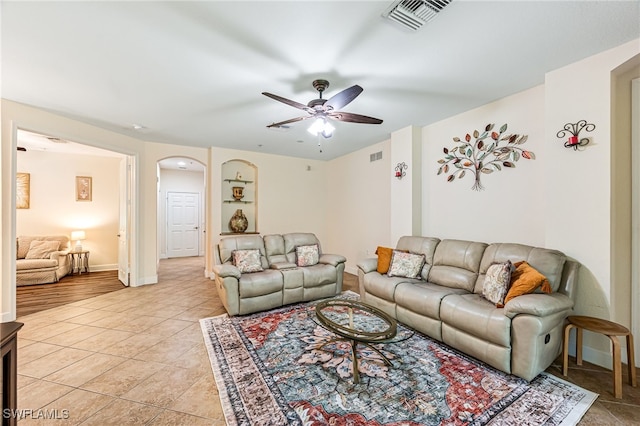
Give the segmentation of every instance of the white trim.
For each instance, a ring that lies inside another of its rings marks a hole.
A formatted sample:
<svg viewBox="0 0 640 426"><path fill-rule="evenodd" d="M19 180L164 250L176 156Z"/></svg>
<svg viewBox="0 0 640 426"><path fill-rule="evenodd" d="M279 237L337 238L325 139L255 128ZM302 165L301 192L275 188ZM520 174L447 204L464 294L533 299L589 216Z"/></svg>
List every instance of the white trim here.
<svg viewBox="0 0 640 426"><path fill-rule="evenodd" d="M640 78L632 79L632 91L631 96L632 100L631 113L632 117L631 122L632 178L632 222L631 293L632 297L631 316L631 332L636 338L634 339L635 353L640 353L640 266L639 262L640 256ZM636 366L640 366L640 357L636 356Z"/></svg>

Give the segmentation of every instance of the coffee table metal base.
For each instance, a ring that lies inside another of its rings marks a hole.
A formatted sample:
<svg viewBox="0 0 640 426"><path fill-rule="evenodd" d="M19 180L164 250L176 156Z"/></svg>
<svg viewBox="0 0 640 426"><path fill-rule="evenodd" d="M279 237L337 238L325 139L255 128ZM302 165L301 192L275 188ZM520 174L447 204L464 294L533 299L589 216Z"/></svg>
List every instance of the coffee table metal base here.
<svg viewBox="0 0 640 426"><path fill-rule="evenodd" d="M327 345L339 341L350 342L353 371L353 382L357 385L360 381L357 352L358 344L362 344L368 347L381 356L387 366L392 366L391 361L377 348L372 344L389 342L396 336L397 324L395 320L383 311L377 308L358 301L343 299L330 299L316 304L316 315L319 325L338 336L321 345L316 349L328 352L333 352L323 348ZM366 315L371 319L381 321L376 329L366 330L354 325L354 317L361 314ZM342 317L338 316L334 318L329 315L324 315L332 309L342 310Z"/></svg>
<svg viewBox="0 0 640 426"><path fill-rule="evenodd" d="M358 384L360 381L358 366L357 351L357 347L358 343L360 343L368 347L374 351L381 356L385 364L391 367L393 365L389 359L378 349L370 343L363 342L359 342L358 341L341 337L336 337L324 343L318 347L316 349L331 353L334 351L323 348L332 343L340 341L346 341L350 343L352 349L352 353L353 379L354 384Z"/></svg>

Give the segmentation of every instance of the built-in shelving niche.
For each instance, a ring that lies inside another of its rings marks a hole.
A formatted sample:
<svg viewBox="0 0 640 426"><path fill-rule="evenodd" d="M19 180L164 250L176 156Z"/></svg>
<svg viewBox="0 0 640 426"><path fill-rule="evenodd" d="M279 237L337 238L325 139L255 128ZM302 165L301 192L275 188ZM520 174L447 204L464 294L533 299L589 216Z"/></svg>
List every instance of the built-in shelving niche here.
<svg viewBox="0 0 640 426"><path fill-rule="evenodd" d="M239 159L233 159L222 164L221 169L222 178L221 183L221 235L236 234L229 228L229 222L236 210L241 209L248 221L248 226L244 234L258 233L257 218L257 182L258 178L257 167L253 164L247 161ZM234 198L233 187L242 187L243 198L239 199Z"/></svg>

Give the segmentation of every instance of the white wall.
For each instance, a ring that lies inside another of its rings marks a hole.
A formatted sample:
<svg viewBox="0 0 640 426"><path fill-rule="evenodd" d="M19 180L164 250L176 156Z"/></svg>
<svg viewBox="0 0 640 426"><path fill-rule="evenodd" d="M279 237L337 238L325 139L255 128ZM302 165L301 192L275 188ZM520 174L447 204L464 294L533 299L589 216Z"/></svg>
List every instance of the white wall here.
<svg viewBox="0 0 640 426"><path fill-rule="evenodd" d="M620 167L628 150L630 130L613 127L619 121L613 114L629 114L629 105L612 108L612 103L620 102L612 88L615 82L624 89L629 79L638 75L640 40L636 40L547 74L544 84L424 127L422 134L423 181L422 206L422 235L490 242L514 242L557 249L582 263L575 311L580 314L612 319L630 328L631 291L629 283L619 279L629 276L628 238L617 238L629 225L629 214L618 210L629 208L630 166ZM335 187L342 182L351 182L343 192L349 196L330 195L348 214L344 226L337 227L331 236L347 257L362 258L377 245L396 245L389 237L389 226L396 226L388 215L393 189L388 183L394 164L381 164L368 168L365 162L372 147L330 162L329 187ZM448 183L444 175L437 176L438 159L443 157L443 147L454 147L452 138L483 130L487 123L508 124L508 133L528 134L529 139L522 147L536 154L536 160L520 159L514 168L482 176L483 191L472 191L472 176ZM581 152L565 148L556 134L568 122L576 122L582 118L597 125L596 130L580 137L589 136L593 141ZM610 345L605 337L589 333L585 338L585 360L610 367ZM349 264L349 272L354 272L353 263Z"/></svg>
<svg viewBox="0 0 640 426"><path fill-rule="evenodd" d="M617 209L629 210L630 192L624 195L624 204L613 203L630 185L630 173L624 173L620 181L620 169L615 168L615 152L630 144L629 131L625 138L614 136L616 118L613 114L615 76L613 70L640 53L640 40L635 40L547 74L545 81L546 92L545 117L547 139L554 140L545 171L549 204L553 209L546 212L546 240L549 245L558 247L582 263L580 286L575 310L581 314L612 319L630 328L630 283L614 280L622 276L629 276L627 272L620 274L620 268L630 269L629 260L624 264L616 263L615 250L619 243L616 239L615 227L622 225L615 220L621 216ZM593 140L581 153L563 147L554 134L567 122L575 122L584 119L596 125L595 131L583 134ZM585 337L585 358L600 364L608 363L610 346L603 336L590 334ZM574 185L559 185L569 175ZM630 104L623 110L619 110L618 114L630 114ZM630 161L627 156L625 168L628 172ZM625 250L627 258L630 246L627 242ZM615 301L612 295L621 289Z"/></svg>
<svg viewBox="0 0 640 426"><path fill-rule="evenodd" d="M0 235L1 239L0 250L1 257L0 270L1 287L0 296L0 322L15 320L15 238L16 232L15 213L15 186L17 129L23 129L109 150L129 155L133 158L135 185L133 189L133 196L136 209L134 216L131 237L131 247L134 263L131 272L133 285L143 285L157 282L157 187L157 162L162 159L174 156L189 157L206 164L207 160L207 149L149 142L107 130L22 104L2 99L0 170L2 176L0 190L2 206Z"/></svg>
<svg viewBox="0 0 640 426"><path fill-rule="evenodd" d="M423 230L423 234L440 238L450 238L494 242L514 242L539 246L544 246L545 226L544 221L546 205L544 177L547 141L544 130L544 86L539 86L439 122L423 128ZM485 189L481 191L472 190L474 179L472 174L467 172L464 178L448 182L445 174L437 175L439 159L444 158L444 149L460 145L453 142L454 136L464 140L466 134L478 130L481 134L488 123L495 123L495 132L504 124L508 125L506 134L528 134L528 141L519 146L536 154L536 160L519 159L515 168L502 167L502 171L481 175L481 182Z"/></svg>
<svg viewBox="0 0 640 426"><path fill-rule="evenodd" d="M335 253L343 255L347 258L346 271L357 275L357 262L363 259L373 257L377 246L396 246L391 236L391 186L393 170L390 153L392 141L388 140L352 153L329 162L327 167L328 197L326 210L326 219L328 226L327 246ZM370 154L382 151L382 159L370 163Z"/></svg>
<svg viewBox="0 0 640 426"><path fill-rule="evenodd" d="M324 251L329 252L334 249L328 241L326 214L328 208L327 201L327 163L322 161L302 159L254 152L216 148L210 148L210 196L212 204L210 222L212 248L219 241L221 232L229 232L222 228L220 217L223 181L221 166L224 162L235 159L245 160L257 166L257 176L255 184L257 191L257 232L263 235L296 232L313 232L320 239Z"/></svg>
<svg viewBox="0 0 640 426"><path fill-rule="evenodd" d="M87 239L82 242L83 248L90 251L89 263L92 271L117 269L118 257L118 243L116 234L118 233L119 177L120 158L83 155L72 155L39 151L27 151L17 153L17 172L30 173L30 209L16 209L16 235L70 235L73 230L80 229L85 230ZM92 176L92 201L76 201L75 192L75 176Z"/></svg>
<svg viewBox="0 0 640 426"><path fill-rule="evenodd" d="M201 171L192 171L168 169L160 169L160 186L158 202L158 241L160 258L167 258L167 252L166 228L167 220L167 192L185 192L198 193L200 201L200 209L199 216L200 220L199 239L199 255L204 255L205 217L205 174Z"/></svg>

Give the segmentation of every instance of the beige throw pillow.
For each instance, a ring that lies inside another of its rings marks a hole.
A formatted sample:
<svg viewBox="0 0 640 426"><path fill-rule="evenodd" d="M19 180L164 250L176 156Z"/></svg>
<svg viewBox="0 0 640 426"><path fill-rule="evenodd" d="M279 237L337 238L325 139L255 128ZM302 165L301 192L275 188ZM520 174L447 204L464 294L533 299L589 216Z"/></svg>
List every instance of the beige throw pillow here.
<svg viewBox="0 0 640 426"><path fill-rule="evenodd" d="M58 241L51 241L33 240L30 244L29 249L25 257L27 259L45 259L50 257L50 254L59 250L60 242Z"/></svg>

